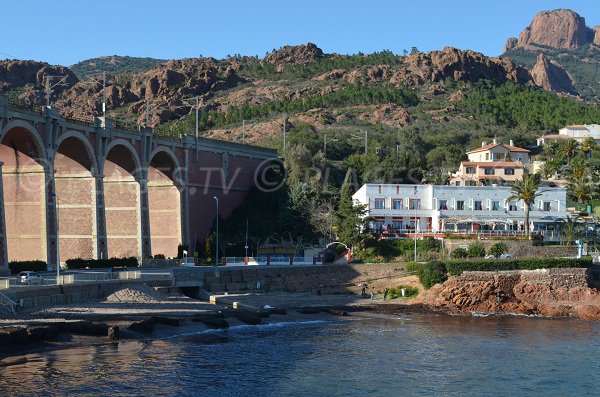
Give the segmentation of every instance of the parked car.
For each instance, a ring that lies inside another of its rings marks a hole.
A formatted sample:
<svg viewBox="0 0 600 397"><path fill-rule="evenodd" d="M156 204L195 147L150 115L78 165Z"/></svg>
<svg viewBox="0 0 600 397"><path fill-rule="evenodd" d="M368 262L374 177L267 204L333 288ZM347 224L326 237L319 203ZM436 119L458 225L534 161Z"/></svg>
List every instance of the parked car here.
<svg viewBox="0 0 600 397"><path fill-rule="evenodd" d="M487 255L486 254L485 259L513 259L513 258L512 254L508 253L504 253L497 257L493 255Z"/></svg>
<svg viewBox="0 0 600 397"><path fill-rule="evenodd" d="M33 285L39 285L43 283L43 277L39 274L35 272L31 271L23 271L18 274L18 281L20 284Z"/></svg>

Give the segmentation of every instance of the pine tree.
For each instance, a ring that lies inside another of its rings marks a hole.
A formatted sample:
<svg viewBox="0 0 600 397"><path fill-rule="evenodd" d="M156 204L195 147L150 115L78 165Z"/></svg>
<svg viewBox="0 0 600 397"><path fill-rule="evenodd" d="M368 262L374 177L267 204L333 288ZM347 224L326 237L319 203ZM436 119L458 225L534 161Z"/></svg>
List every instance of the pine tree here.
<svg viewBox="0 0 600 397"><path fill-rule="evenodd" d="M365 206L358 205L354 205L352 198L354 182L352 179L353 171L350 167L347 172L341 188L338 209L336 213L336 232L338 240L350 246L360 245L365 236L364 233L366 224L370 219L365 217L366 211Z"/></svg>

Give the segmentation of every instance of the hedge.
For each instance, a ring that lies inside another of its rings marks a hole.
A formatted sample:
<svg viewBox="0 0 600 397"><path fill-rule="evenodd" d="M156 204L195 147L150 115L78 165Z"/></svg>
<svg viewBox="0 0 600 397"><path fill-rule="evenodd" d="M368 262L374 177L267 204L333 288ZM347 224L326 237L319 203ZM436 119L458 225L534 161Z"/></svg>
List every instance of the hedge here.
<svg viewBox="0 0 600 397"><path fill-rule="evenodd" d="M66 262L66 268L71 270L72 269L101 268L124 267L139 267L138 259L135 257L130 257L128 258L121 258L99 259L68 259Z"/></svg>
<svg viewBox="0 0 600 397"><path fill-rule="evenodd" d="M443 283L447 278L447 271L444 262L436 261L432 261L425 263L419 263L411 262L406 266L406 270L410 272L416 271L419 280L426 290L432 286L438 283Z"/></svg>
<svg viewBox="0 0 600 397"><path fill-rule="evenodd" d="M503 260L452 260L444 262L446 269L450 275L459 275L466 271L491 271L514 270L530 270L550 268L567 268L571 267L578 268L588 268L593 266L593 262L591 257L583 257L578 259L572 258L541 258L529 259Z"/></svg>
<svg viewBox="0 0 600 397"><path fill-rule="evenodd" d="M38 272L47 270L47 263L44 261L34 260L29 261L13 261L9 262L9 268L12 274L17 274L23 271L36 271Z"/></svg>

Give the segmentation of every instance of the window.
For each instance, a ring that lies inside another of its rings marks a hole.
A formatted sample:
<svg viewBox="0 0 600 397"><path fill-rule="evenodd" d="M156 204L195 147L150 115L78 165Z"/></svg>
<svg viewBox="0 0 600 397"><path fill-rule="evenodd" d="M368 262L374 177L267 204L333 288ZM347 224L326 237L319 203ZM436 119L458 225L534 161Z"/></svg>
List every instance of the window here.
<svg viewBox="0 0 600 397"><path fill-rule="evenodd" d="M445 210L449 209L447 207L447 200L439 200L439 210Z"/></svg>
<svg viewBox="0 0 600 397"><path fill-rule="evenodd" d="M410 209L420 209L420 199L411 199L409 202Z"/></svg>
<svg viewBox="0 0 600 397"><path fill-rule="evenodd" d="M493 168L484 168L484 174L487 175L494 175L495 173L495 169Z"/></svg>
<svg viewBox="0 0 600 397"><path fill-rule="evenodd" d="M462 201L457 201L456 204L456 210L464 210L464 201L460 200Z"/></svg>
<svg viewBox="0 0 600 397"><path fill-rule="evenodd" d="M477 185L476 181L472 180L469 180L465 182L465 186L475 186Z"/></svg>
<svg viewBox="0 0 600 397"><path fill-rule="evenodd" d="M394 231L398 231L402 230L402 225L403 225L402 221L393 221L392 224L392 230Z"/></svg>
<svg viewBox="0 0 600 397"><path fill-rule="evenodd" d="M488 161L489 161L490 158L489 153L490 152L486 153L485 154L485 160Z"/></svg>
<svg viewBox="0 0 600 397"><path fill-rule="evenodd" d="M460 181L455 181L455 186L460 186Z"/></svg>
<svg viewBox="0 0 600 397"><path fill-rule="evenodd" d="M478 201L474 201L474 210L482 210L482 201L476 200Z"/></svg>
<svg viewBox="0 0 600 397"><path fill-rule="evenodd" d="M504 170L504 174L507 175L515 175L515 171L514 168L505 168Z"/></svg>
<svg viewBox="0 0 600 397"><path fill-rule="evenodd" d="M466 174L475 174L475 167L466 167Z"/></svg>
<svg viewBox="0 0 600 397"><path fill-rule="evenodd" d="M510 203L509 204L509 211L517 211L518 209L517 204L516 202L512 202Z"/></svg>
<svg viewBox="0 0 600 397"><path fill-rule="evenodd" d="M385 205L385 199L375 199L375 209L384 209Z"/></svg>
<svg viewBox="0 0 600 397"><path fill-rule="evenodd" d="M543 202L543 210L546 211L551 211L551 202Z"/></svg>
<svg viewBox="0 0 600 397"><path fill-rule="evenodd" d="M402 209L403 207L403 200L401 199L392 199L392 208L395 209Z"/></svg>
<svg viewBox="0 0 600 397"><path fill-rule="evenodd" d="M500 201L492 201L492 206L491 210L494 211L498 211L500 207L499 202Z"/></svg>
<svg viewBox="0 0 600 397"><path fill-rule="evenodd" d="M381 231L383 230L384 222L380 221L375 221L377 222L373 222L372 225L374 231Z"/></svg>

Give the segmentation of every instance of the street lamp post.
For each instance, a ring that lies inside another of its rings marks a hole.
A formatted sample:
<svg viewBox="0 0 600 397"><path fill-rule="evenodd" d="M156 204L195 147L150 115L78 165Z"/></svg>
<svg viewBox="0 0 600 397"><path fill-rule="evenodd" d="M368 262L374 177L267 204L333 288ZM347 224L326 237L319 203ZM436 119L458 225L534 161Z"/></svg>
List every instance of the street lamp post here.
<svg viewBox="0 0 600 397"><path fill-rule="evenodd" d="M217 210L216 219L216 234L215 255L215 267L218 268L218 260L219 254L218 250L219 244L219 200L217 196L213 196L213 199L216 200L216 206Z"/></svg>
<svg viewBox="0 0 600 397"><path fill-rule="evenodd" d="M247 259L248 255L248 218L246 221L246 227L245 244L245 256Z"/></svg>

